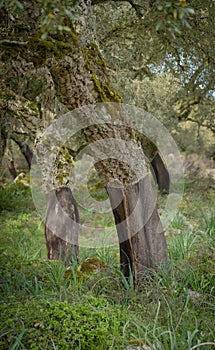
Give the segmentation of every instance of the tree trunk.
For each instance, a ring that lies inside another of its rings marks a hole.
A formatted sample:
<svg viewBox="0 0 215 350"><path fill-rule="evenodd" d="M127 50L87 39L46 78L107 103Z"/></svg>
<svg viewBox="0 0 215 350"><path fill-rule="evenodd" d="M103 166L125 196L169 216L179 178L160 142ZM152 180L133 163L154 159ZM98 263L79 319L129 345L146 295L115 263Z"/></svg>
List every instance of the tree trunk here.
<svg viewBox="0 0 215 350"><path fill-rule="evenodd" d="M28 165L29 171L31 168L31 164L33 156L33 152L30 147L26 142L22 142L24 143L19 143L19 146L22 153L24 157L25 158Z"/></svg>
<svg viewBox="0 0 215 350"><path fill-rule="evenodd" d="M155 177L159 189L162 194L169 193L170 187L170 178L168 170L167 170L163 161L159 153L157 153L151 162L152 173Z"/></svg>
<svg viewBox="0 0 215 350"><path fill-rule="evenodd" d="M12 134L11 138L19 147L21 152L23 155L28 165L29 171L31 168L31 164L33 157L33 152L29 145L25 142L18 140L18 138L13 135Z"/></svg>
<svg viewBox="0 0 215 350"><path fill-rule="evenodd" d="M12 160L8 160L7 165L8 165L8 169L13 180L15 180L17 176L16 167L15 169L14 161Z"/></svg>
<svg viewBox="0 0 215 350"><path fill-rule="evenodd" d="M107 187L113 212L118 234L120 249L120 258L121 270L127 279L131 272L133 272L135 288L142 283L149 268L156 268L157 265L168 261L168 255L165 237L157 211L156 203L154 198L149 176L146 176L145 178L134 184L130 185L123 189L115 187Z"/></svg>
<svg viewBox="0 0 215 350"><path fill-rule="evenodd" d="M4 115L4 114L2 111L0 114L0 177L2 174L2 161L5 153L7 142L8 133L7 129L4 124L5 124ZM1 108L1 103L0 106Z"/></svg>
<svg viewBox="0 0 215 350"><path fill-rule="evenodd" d="M65 187L62 187L51 191L47 196L47 209L45 225L45 230L46 244L48 252L48 258L52 260L61 259L67 264L72 260L73 261L78 259L78 254L79 250L78 245L78 229L79 217L76 202L74 198L70 189Z"/></svg>
<svg viewBox="0 0 215 350"><path fill-rule="evenodd" d="M140 145L135 138L135 134L132 129L125 124L127 116L125 108L119 106L116 110L110 111L109 117L117 115L122 122L122 125L112 124L103 124L92 128L88 128L87 132L88 142L92 144L91 149L96 161L94 164L99 175L106 186L109 196L117 230L120 248L120 258L121 270L127 279L132 270L134 278L134 283L136 288L142 283L149 268L155 268L160 264L167 263L168 259L167 247L163 229L157 210L156 201L156 196L153 190L147 164ZM99 142L98 147L95 141L99 139L105 141ZM108 107L104 114L108 117Z"/></svg>
<svg viewBox="0 0 215 350"><path fill-rule="evenodd" d="M145 155L150 163L150 166L152 174L158 186L159 191L163 194L165 193L169 193L170 185L170 178L169 173L163 161L163 160L158 152L158 148L157 147L146 135L138 133L137 136L138 140L140 140L141 145Z"/></svg>

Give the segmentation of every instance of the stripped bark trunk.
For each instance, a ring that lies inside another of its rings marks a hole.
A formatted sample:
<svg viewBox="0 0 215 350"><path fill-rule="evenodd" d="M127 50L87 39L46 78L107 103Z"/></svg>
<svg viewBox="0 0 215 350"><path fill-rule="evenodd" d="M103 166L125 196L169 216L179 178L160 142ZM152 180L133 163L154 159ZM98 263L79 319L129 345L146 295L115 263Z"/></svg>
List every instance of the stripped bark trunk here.
<svg viewBox="0 0 215 350"><path fill-rule="evenodd" d="M0 175L1 177L2 169L2 161L5 153L7 142L8 133L7 129L5 125L4 113L2 111L0 114Z"/></svg>
<svg viewBox="0 0 215 350"><path fill-rule="evenodd" d="M153 198L153 194L149 176L144 177L146 178L140 180L136 183L124 188L125 189L110 187L107 188L113 210L114 217L117 227L120 249L120 258L121 270L127 279L129 278L131 271L133 274L135 288L143 282L149 267L150 268L156 268L159 264L168 262L168 256L166 242L163 229L158 215L155 198ZM120 198L122 198L121 202L118 204Z"/></svg>
<svg viewBox="0 0 215 350"><path fill-rule="evenodd" d="M48 259L55 260L59 259L63 260L65 264L69 264L71 260L78 260L79 247L78 246L78 229L79 217L76 202L74 198L70 189L65 187L61 187L48 193L47 198L47 208L45 226L45 231L46 243L48 254Z"/></svg>
<svg viewBox="0 0 215 350"><path fill-rule="evenodd" d="M170 187L170 178L169 173L159 153L157 153L151 162L152 173L155 177L159 189L162 194L169 193Z"/></svg>
<svg viewBox="0 0 215 350"><path fill-rule="evenodd" d="M17 176L16 167L15 169L14 161L12 160L8 160L8 161L7 163L9 172L13 180L15 180Z"/></svg>
<svg viewBox="0 0 215 350"><path fill-rule="evenodd" d="M136 139L132 129L124 125L107 124L87 129L87 141L92 144L91 149L96 160L95 167L102 180L106 185L115 221L119 241L120 251L120 263L122 272L127 279L132 271L133 274L135 287L142 283L145 275L149 268L155 269L159 264L167 263L168 259L168 254L166 242L161 222L157 211L156 198L152 185L146 160L141 148ZM119 107L117 111L122 119L127 117L124 109ZM96 140L106 140L100 143L96 146ZM103 155L105 155L105 160L101 160Z"/></svg>

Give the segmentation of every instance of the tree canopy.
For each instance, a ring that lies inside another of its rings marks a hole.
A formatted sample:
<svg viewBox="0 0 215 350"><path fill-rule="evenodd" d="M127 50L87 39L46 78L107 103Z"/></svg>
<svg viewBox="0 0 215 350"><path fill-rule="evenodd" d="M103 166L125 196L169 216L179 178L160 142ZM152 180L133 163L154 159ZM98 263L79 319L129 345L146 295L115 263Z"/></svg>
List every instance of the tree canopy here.
<svg viewBox="0 0 215 350"><path fill-rule="evenodd" d="M98 5L92 8L92 20L91 25L95 36L110 68L110 73L115 83L125 100L131 103L133 98L134 103L154 113L160 114L160 117L166 119L166 123L171 120L173 124L188 120L195 122L200 126L205 126L214 132L214 83L215 79L214 62L215 55L213 42L214 38L214 23L215 5L210 1L189 1L189 4L184 1L143 1L133 3L133 1L109 2L102 3L97 1ZM160 106L159 97L164 92L164 106ZM152 90L153 84L160 87ZM112 20L108 21L109 14Z"/></svg>
<svg viewBox="0 0 215 350"><path fill-rule="evenodd" d="M42 0L35 1L33 6L27 1L12 1L6 0L1 3L0 10L2 14L1 40L0 44L2 53L1 76L1 89L3 94L8 88L7 95L8 107L6 115L13 114L17 110L15 101L25 98L25 108L31 107L27 117L23 117L23 111L19 111L17 115L22 125L21 129L11 118L4 129L5 122L1 119L2 128L7 131L10 123L16 130L16 139L21 130L31 138L35 138L35 116L41 113L42 96L41 92L44 87L44 76L47 87L55 84L43 64L45 58L52 51L59 55L59 35L65 51L71 32L71 22L81 31L86 45L92 42L96 42L106 61L107 66L114 85L119 91L125 102L132 103L143 108L159 117L166 125L175 131L179 127L179 123L189 120L197 124L199 129L202 125L214 132L215 128L214 123L214 59L215 55L213 42L214 38L213 32L215 13L215 5L210 1L140 1L119 1L97 0L90 2L71 0L58 1ZM22 74L14 75L17 70L11 60L18 49L20 55L15 65L22 65L19 61L22 57L29 62L22 69ZM32 37L34 48L40 46L39 55L35 54L35 50L29 47ZM50 111L44 119L50 120ZM84 5L85 13L81 13ZM39 75L37 67L41 67ZM87 12L87 22L85 18Z"/></svg>

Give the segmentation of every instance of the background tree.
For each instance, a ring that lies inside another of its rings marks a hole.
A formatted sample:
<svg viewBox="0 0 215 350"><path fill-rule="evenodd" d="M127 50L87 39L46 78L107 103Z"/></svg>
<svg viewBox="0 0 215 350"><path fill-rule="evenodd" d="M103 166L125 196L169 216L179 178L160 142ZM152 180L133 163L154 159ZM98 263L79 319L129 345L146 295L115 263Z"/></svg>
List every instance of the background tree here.
<svg viewBox="0 0 215 350"><path fill-rule="evenodd" d="M183 122L189 121L195 127L196 132L192 133L199 140L199 135L207 129L212 132L211 137L214 132L214 59L213 32L215 8L213 2L191 1L143 1L122 1L108 2L96 1L97 5L92 7L90 24L96 39L109 65L109 71L111 78L123 97L124 101L142 107L163 121L183 148L185 147L181 136ZM207 154L212 157L214 152L211 146ZM110 13L112 21L107 21ZM197 146L193 136L193 143ZM186 132L182 138L186 137Z"/></svg>

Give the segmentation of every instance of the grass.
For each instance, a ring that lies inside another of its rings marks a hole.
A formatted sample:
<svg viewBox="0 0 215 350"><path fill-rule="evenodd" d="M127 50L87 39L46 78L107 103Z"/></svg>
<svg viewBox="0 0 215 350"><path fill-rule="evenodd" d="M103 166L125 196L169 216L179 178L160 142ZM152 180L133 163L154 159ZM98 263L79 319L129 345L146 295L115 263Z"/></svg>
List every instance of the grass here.
<svg viewBox="0 0 215 350"><path fill-rule="evenodd" d="M0 350L17 349L40 350L52 349L125 350L137 349L154 350L192 350L196 349L211 350L215 347L214 321L215 271L215 217L211 210L215 197L211 189L207 190L187 188L179 212L167 232L170 261L170 266L168 270L162 267L152 273L141 291L135 292L132 273L127 281L119 270L119 253L117 247L105 247L97 249L80 248L80 265L74 264L67 270L60 261L47 261L43 225L35 212L31 197L30 191L21 185L12 185L0 188L0 216L1 238L0 257L1 275L0 279L1 301L1 309ZM91 261L93 268L85 271L87 257ZM102 263L94 267L96 260ZM98 216L96 224L101 222Z"/></svg>

